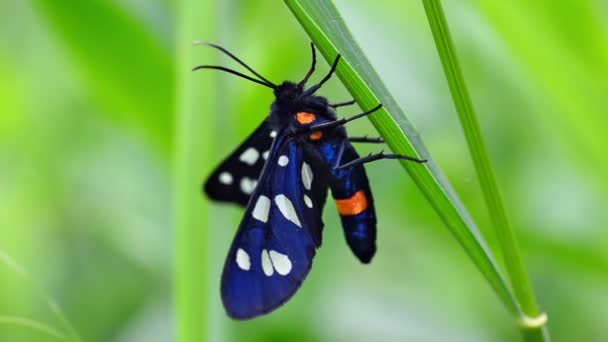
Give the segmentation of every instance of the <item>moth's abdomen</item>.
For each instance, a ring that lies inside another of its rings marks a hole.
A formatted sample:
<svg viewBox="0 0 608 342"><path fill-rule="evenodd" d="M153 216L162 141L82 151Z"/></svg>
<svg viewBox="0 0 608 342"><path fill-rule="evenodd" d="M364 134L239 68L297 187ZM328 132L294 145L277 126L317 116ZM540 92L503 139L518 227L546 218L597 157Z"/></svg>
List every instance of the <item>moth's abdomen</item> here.
<svg viewBox="0 0 608 342"><path fill-rule="evenodd" d="M368 208L369 204L368 199L367 201L368 196L363 190L359 190L352 195L348 198L342 199L336 199L336 204L339 214L345 216L354 216L364 212Z"/></svg>
<svg viewBox="0 0 608 342"><path fill-rule="evenodd" d="M337 210L340 215L344 232L348 245L361 262L365 263L369 263L374 255L376 250L376 218L373 198L365 170L362 165L357 165L350 168L338 170L332 170L331 190L336 203ZM359 156L351 145L347 143L340 164L344 164L358 158Z"/></svg>
<svg viewBox="0 0 608 342"><path fill-rule="evenodd" d="M365 263L369 263L374 255L376 250L376 222L375 211L371 194L363 190L359 190L352 197L345 199L340 199L336 198L337 207L340 214L346 240L351 249L361 262ZM353 204L349 204L349 209L355 210L344 211L344 201L350 201L354 199L359 202Z"/></svg>

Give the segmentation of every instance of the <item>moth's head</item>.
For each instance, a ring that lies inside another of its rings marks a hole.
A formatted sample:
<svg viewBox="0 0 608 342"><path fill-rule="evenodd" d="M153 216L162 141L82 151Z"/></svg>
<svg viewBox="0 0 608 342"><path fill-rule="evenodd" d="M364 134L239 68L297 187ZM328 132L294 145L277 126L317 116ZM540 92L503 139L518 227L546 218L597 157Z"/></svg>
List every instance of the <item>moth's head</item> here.
<svg viewBox="0 0 608 342"><path fill-rule="evenodd" d="M283 127L287 126L296 128L302 125L307 125L320 120L324 121L332 119L336 115L331 113L327 100L324 97L307 94L301 83L296 83L289 81L285 81L277 86L274 90L275 100L272 105L270 119L277 126Z"/></svg>
<svg viewBox="0 0 608 342"><path fill-rule="evenodd" d="M285 81L277 86L274 90L274 94L278 102L283 103L293 103L299 98L303 91L303 89L300 85L290 81Z"/></svg>
<svg viewBox="0 0 608 342"><path fill-rule="evenodd" d="M308 111L323 112L327 111L328 103L324 97L308 94L302 83L297 83L289 81L285 81L274 88L274 94L276 98L274 102L273 109L278 113L283 115L290 116L294 113L302 111Z"/></svg>

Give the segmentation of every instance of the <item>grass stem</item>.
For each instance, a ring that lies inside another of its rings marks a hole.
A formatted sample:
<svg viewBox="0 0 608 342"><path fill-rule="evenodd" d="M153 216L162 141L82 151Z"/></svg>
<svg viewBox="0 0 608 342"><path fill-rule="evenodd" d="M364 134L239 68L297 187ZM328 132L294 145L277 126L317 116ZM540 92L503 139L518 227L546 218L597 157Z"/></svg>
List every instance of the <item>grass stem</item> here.
<svg viewBox="0 0 608 342"><path fill-rule="evenodd" d="M546 314L540 312L536 299L518 248L515 233L510 224L478 122L474 108L463 77L453 45L446 19L440 0L422 0L449 86L475 167L490 216L497 235L507 272L512 287L525 317L519 317L527 341L547 341L541 336L549 334L545 331ZM531 322L540 322L543 324L527 324Z"/></svg>
<svg viewBox="0 0 608 342"><path fill-rule="evenodd" d="M175 257L175 269L174 280L176 323L176 341L185 342L206 341L211 327L209 311L209 267L210 241L208 228L209 208L200 191L203 178L207 174L210 163L205 159L211 154L213 123L213 115L204 113L216 113L214 92L215 74L209 73L202 77L191 72L192 67L202 60L213 61L214 55L209 51L193 45L194 41L203 39L212 40L214 36L216 1L180 0L178 7L177 62L177 91L174 162L174 193Z"/></svg>

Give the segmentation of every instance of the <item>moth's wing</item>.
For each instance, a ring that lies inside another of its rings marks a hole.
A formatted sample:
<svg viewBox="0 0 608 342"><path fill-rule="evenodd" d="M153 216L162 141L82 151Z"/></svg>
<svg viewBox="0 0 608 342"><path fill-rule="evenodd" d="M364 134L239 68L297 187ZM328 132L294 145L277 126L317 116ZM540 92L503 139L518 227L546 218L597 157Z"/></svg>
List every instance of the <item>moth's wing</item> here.
<svg viewBox="0 0 608 342"><path fill-rule="evenodd" d="M236 203L245 206L248 202L251 194L254 190L259 178L273 140L276 133L270 127L268 123L264 121L243 143L216 168L206 181L203 187L205 192L212 200Z"/></svg>
<svg viewBox="0 0 608 342"><path fill-rule="evenodd" d="M373 257L376 251L376 217L373 198L367 175L363 165L357 165L352 167L338 170L332 169L332 174L330 186L341 219L345 237L348 245L352 251L361 262L365 263L369 263ZM342 157L340 159L340 164L345 164L360 157L350 143L346 143Z"/></svg>
<svg viewBox="0 0 608 342"><path fill-rule="evenodd" d="M224 267L221 284L221 293L223 302L228 314L235 319L249 319L272 311L287 301L298 289L310 270L315 251L321 245L321 235L323 224L321 216L326 197L329 178L328 170L322 158L305 150L304 146L299 145L286 137L278 137L273 146L269 158L231 246Z"/></svg>

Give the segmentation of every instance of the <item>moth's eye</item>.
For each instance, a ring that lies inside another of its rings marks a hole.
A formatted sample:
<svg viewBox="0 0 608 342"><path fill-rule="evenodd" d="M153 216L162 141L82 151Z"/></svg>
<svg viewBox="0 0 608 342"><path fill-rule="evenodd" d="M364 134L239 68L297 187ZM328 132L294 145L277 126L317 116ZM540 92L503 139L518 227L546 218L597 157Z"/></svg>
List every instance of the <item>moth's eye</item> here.
<svg viewBox="0 0 608 342"><path fill-rule="evenodd" d="M296 115L296 120L301 124L309 124L316 120L316 115L312 113L306 112L298 112Z"/></svg>

